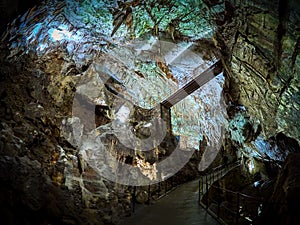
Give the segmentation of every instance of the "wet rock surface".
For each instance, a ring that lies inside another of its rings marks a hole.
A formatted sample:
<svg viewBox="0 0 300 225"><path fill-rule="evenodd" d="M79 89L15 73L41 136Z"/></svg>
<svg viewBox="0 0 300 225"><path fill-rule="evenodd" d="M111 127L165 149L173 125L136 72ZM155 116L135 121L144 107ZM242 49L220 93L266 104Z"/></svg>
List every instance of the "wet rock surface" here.
<svg viewBox="0 0 300 225"><path fill-rule="evenodd" d="M115 174L118 167L102 154L95 154L94 148L108 149L112 156L124 165L136 166L137 171L128 177L139 175L147 182L157 175L155 162L160 161L171 155L178 143L178 137L167 134L160 146L148 152L125 146L117 136L124 131L124 121L129 122L132 133L142 139L147 139L151 134L152 118L160 114L159 109L153 107L174 90L180 82L184 82L177 64L168 69L164 60L154 59L150 62L147 54L143 56L144 63L139 64L133 49L122 47L126 40L119 37L111 40L105 32L113 29L110 23L107 27L96 23L99 15L109 20L110 11L103 11L99 14L80 11L80 3L50 1L28 11L10 24L9 28L1 39L0 64L0 123L1 131L0 150L1 215L5 215L6 224L109 224L117 222L119 217L128 216L131 212L132 188L114 183L98 174ZM232 175L221 187L237 188L252 183L246 193L254 192L253 181L271 185L265 191L264 195L276 200L288 199L289 214L284 206L280 209L282 221L288 220L292 225L296 217L297 185L291 184L294 179L297 184L298 176L289 175L299 167L296 154L294 161L287 154L299 152L300 129L299 63L299 16L297 4L293 1L263 1L247 2L225 1L225 11L219 8L209 12L215 15L219 10L218 31L214 42L222 52L225 69L225 94L227 98L229 119L227 139L216 146L210 145L213 153L223 145L224 154L218 157L219 162L225 162L224 155L228 154L229 162L240 156L247 176L242 175L235 183ZM211 110L206 102L201 110L194 113L187 110L185 114L198 114L211 122L202 125L206 130L199 135L211 139L222 136L222 127L226 124L223 103ZM174 178L173 182L177 184L194 178L198 173L199 158L195 157ZM213 56L200 50L203 46L212 48L212 41L204 40L197 43L184 43L176 52L184 52L190 48L201 53L203 60L209 63L213 62ZM143 204L149 200L148 186L138 187L135 198ZM205 99L198 95L193 96L192 105L183 105L186 109L213 99L206 91L209 97ZM199 72L206 68L188 65L183 68L186 73ZM150 189L151 201L156 201L157 188L154 184ZM140 52L147 50L156 40L149 38L146 46L141 46ZM272 196L272 181L282 169ZM97 2L93 2L93 7L100 10L104 6ZM222 79L210 86L220 88ZM276 208L265 211L268 218L269 212L279 212ZM164 33L163 40L175 40ZM214 6L213 1L206 1L211 10ZM230 197L222 195L225 204L230 205L227 201ZM111 133L112 124L117 128L115 133ZM195 121L192 115L187 115L188 120ZM152 74L157 73L159 78L154 80ZM108 67L110 71L104 71L101 65ZM119 178L128 176L125 170ZM289 174L286 181L281 173ZM192 57L183 62L200 59ZM167 45L161 50L166 51L171 46ZM156 89L155 95L147 91ZM117 117L119 123L111 124ZM181 162L182 158L176 157L177 162ZM290 189L281 189L282 184ZM287 157L288 164L282 166ZM175 124L181 127L179 119ZM212 121L210 115L217 119Z"/></svg>
<svg viewBox="0 0 300 225"><path fill-rule="evenodd" d="M230 94L228 101L245 106L249 115L259 120L262 126L262 132L265 137L275 136L278 132L282 132L286 135L299 141L299 90L299 50L298 46L299 38L299 29L298 25L299 17L299 8L294 1L275 1L272 5L265 2L252 4L247 1L242 3L228 3L226 14L231 15L220 28L217 37L219 47L223 49L225 58L227 84L226 89Z"/></svg>
<svg viewBox="0 0 300 225"><path fill-rule="evenodd" d="M159 74L157 84L150 83L152 78L137 72L129 78L125 68L134 62L133 53L126 48L122 48L121 59L128 58L128 65L115 65L113 58L118 56L118 49L111 50L116 45L98 30L91 32L91 28L77 21L78 6L67 2L50 1L31 9L10 24L9 28L1 39L0 62L1 66L0 77L0 125L1 129L0 150L0 189L0 212L6 224L113 224L122 217L131 215L132 187L119 184L103 177L97 168L101 168L103 173L116 174L118 168L115 163L92 151L93 147L108 151L121 164L136 167L139 175L148 181L156 175L155 162L160 161L171 155L179 140L168 133L157 148L147 152L126 147L117 137L122 132L124 120L128 120L134 134L141 139L146 139L152 133L148 131L156 123L150 120L160 114L157 108L149 110L153 105L147 88L157 85L166 94L176 86L154 62L150 63ZM166 177L178 172L171 183L174 186L195 178L198 174L197 168L200 159L194 156L181 172L170 170ZM148 187L138 188L137 197L141 203L148 197L142 194ZM151 188L151 201L156 201L157 188L154 184ZM115 125L116 133L111 133L112 122L117 116L119 120ZM99 63L105 63L112 71L103 71ZM147 94L143 103L137 97L141 94ZM185 149L186 155L191 156L194 149ZM185 163L184 158L176 155L176 161ZM207 63L214 57L205 53ZM162 85L166 82L171 84L166 88ZM158 104L161 99L156 98L154 103ZM126 177L126 171L120 175ZM199 47L193 46L199 52ZM138 83L137 79L145 81ZM132 102L137 103L134 108ZM65 13L70 9L70 14ZM119 74L119 78L113 74Z"/></svg>
<svg viewBox="0 0 300 225"><path fill-rule="evenodd" d="M283 166L283 168L280 172L276 182L274 190L270 196L271 204L265 206L260 219L257 224L262 224L267 222L274 224L297 224L299 220L299 187L300 189L299 182L299 162L300 158L299 154L290 154L287 158ZM273 216L276 215L276 217Z"/></svg>
<svg viewBox="0 0 300 225"><path fill-rule="evenodd" d="M227 108L229 119L228 130L223 146L225 154L228 158L241 157L244 173L249 175L249 182L253 182L253 185L260 189L260 194L253 190L247 193L259 197L263 196L273 202L279 202L284 199L283 192L276 183L276 179L282 179L283 170L287 174L287 164L291 167L300 169L296 159L291 161L292 155L296 158L299 153L299 98L299 22L300 8L296 1L208 1L204 2L210 6L211 13L215 15L215 21L218 27L215 37L216 46L221 50L225 69L225 82L224 93L226 97ZM295 214L291 215L284 204L278 203L280 206L268 209L268 213L263 216L263 221L258 220L257 224L269 223L268 218L276 224L297 224ZM232 187L228 182L224 187L229 189L239 187L243 190L243 183L239 183L238 178ZM214 193L216 198L223 197L222 193ZM282 191L280 199L274 196L279 193L278 189ZM297 193L289 195L297 199ZM299 179L295 176L294 180L296 184ZM230 180L230 176L224 179Z"/></svg>
<svg viewBox="0 0 300 225"><path fill-rule="evenodd" d="M2 54L2 61L5 66L1 72L1 101L3 113L1 119L1 213L6 224L92 224L111 223L121 215L130 213L130 199L128 189L123 187L117 187L109 182L104 183L103 179L96 174L88 165L83 173L80 167L80 159L77 149L68 142L61 134L61 125L62 119L71 114L74 85L77 79L70 75L65 76L63 69L63 60L57 63L57 58L65 54L57 50L57 52L42 59L30 54L12 61L5 61ZM5 54L4 48L1 53Z"/></svg>

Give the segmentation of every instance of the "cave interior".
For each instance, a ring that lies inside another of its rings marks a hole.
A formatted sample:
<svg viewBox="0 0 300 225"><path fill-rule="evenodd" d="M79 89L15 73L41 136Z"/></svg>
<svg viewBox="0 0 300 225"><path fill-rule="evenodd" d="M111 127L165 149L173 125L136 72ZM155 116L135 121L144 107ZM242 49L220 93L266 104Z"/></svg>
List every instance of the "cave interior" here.
<svg viewBox="0 0 300 225"><path fill-rule="evenodd" d="M1 225L80 225L123 224L124 218L135 218L135 208L156 204L176 187L182 187L183 192L186 182L199 181L199 197L194 198L219 224L247 224L298 225L300 220L300 11L300 3L296 0L120 0L58 0L40 1L0 0L0 7L0 128L0 205ZM197 225L200 220L196 217L192 219Z"/></svg>

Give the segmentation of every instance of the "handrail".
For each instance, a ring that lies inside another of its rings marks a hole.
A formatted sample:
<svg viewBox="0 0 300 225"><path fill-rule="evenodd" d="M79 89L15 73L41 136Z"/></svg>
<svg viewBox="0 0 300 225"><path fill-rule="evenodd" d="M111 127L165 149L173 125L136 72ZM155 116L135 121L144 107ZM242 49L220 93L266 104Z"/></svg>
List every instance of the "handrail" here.
<svg viewBox="0 0 300 225"><path fill-rule="evenodd" d="M147 188L147 193L148 197L147 204L151 204L151 200L152 196L156 196L156 198L157 200L165 196L171 191L175 189L179 184L175 182L174 182L173 178L175 177L170 177L169 179L165 180L154 185L156 188L154 191L153 188L150 188L150 184ZM137 187L134 186L132 190L131 195L132 212L134 213L135 211L135 205L137 201L136 199ZM211 173L210 174L214 173L218 171L218 169L223 168L229 169L231 168L227 166L229 166L237 163L239 161L235 161L230 163L221 165L214 168L212 169L215 170Z"/></svg>
<svg viewBox="0 0 300 225"><path fill-rule="evenodd" d="M253 196L237 191L230 190L225 188L219 187L215 185L210 185L210 187L214 187L214 188L218 189L234 194L239 194L239 195L249 199L259 200L258 201L270 204L287 204L287 202L275 202L269 201L265 199L262 197L257 197Z"/></svg>
<svg viewBox="0 0 300 225"><path fill-rule="evenodd" d="M170 178L160 182L154 185L148 185L147 188L145 187L140 187L139 188L147 189L147 199L148 197L146 204L150 205L152 201L151 200L153 196L156 196L156 200L158 200L163 197L167 195L170 192L176 189L176 187L181 184L178 184L178 183L174 181L174 177L170 177ZM133 188L131 192L131 203L132 213L136 212L135 211L135 206L137 202L136 198L137 190L138 187L135 186L133 186ZM153 190L153 187L155 187L155 190Z"/></svg>
<svg viewBox="0 0 300 225"><path fill-rule="evenodd" d="M269 201L263 197L259 197L253 196L237 191L230 190L225 188L214 185L213 182L220 178L215 179L215 176L210 175L216 172L212 171L209 173L205 173L199 181L199 196L198 203L213 217L221 224L226 224L222 218L220 218L220 201L212 199L209 195L207 195L206 202L202 202L201 198L201 194L204 195L203 188L205 187L207 193L210 188L218 189L234 195L236 196L235 201L237 202L232 202L235 206L235 211L225 206L222 208L235 215L235 225L239 224L240 217L248 221L256 219L259 215L259 207L261 211L261 209L267 205L280 205L287 204L287 202L277 202ZM254 200L257 207L256 214L251 218L248 216L254 212L248 212L249 215L247 215L242 215L246 212L241 213L241 201L240 203L241 198L250 200L253 202ZM209 209L209 201L213 202L217 204L217 214ZM223 165L216 167L217 168L222 168ZM231 170L233 168L228 168L227 172ZM237 161L230 164L236 164L239 160ZM201 180L202 182L202 189L201 186ZM206 179L210 177L210 180ZM204 177L206 178L204 182ZM216 168L211 169L213 170Z"/></svg>
<svg viewBox="0 0 300 225"><path fill-rule="evenodd" d="M221 177L222 177L236 166L240 164L240 159L237 159L239 160L227 164L223 164L214 168L212 168L208 171L206 171L206 174L201 176L199 180L199 190L198 188L199 193L198 204L202 206L207 212L221 224L226 224L220 217L220 212L219 214L220 208L220 204L221 203L217 202L218 207L217 212L217 214L216 214L208 208L208 196L206 200L206 205L201 201L201 197L204 193L203 189L204 187L204 183L203 181L205 176L205 192L208 192L209 188L210 188L215 185L211 184ZM220 172L220 177L215 176L216 172L217 173ZM230 209L228 209L231 213L236 214L235 212ZM201 180L202 182L202 188L201 185ZM207 178L210 177L210 179ZM238 220L237 218L236 221Z"/></svg>
<svg viewBox="0 0 300 225"><path fill-rule="evenodd" d="M219 165L219 166L212 168L202 171L203 174L203 172L206 173L201 176L209 175L213 173L218 172L218 170L220 170L224 168L228 168L230 166L235 164L239 164L240 163L240 159L236 159L238 160L228 163Z"/></svg>

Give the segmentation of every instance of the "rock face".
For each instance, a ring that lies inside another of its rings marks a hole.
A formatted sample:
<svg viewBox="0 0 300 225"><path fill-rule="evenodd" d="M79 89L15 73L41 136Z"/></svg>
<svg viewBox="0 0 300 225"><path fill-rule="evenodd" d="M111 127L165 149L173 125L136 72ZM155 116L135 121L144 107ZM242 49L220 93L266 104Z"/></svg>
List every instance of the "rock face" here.
<svg viewBox="0 0 300 225"><path fill-rule="evenodd" d="M300 102L299 89L299 75L300 65L299 42L300 33L299 30L299 5L294 1L272 1L272 3L265 1L244 1L242 2L230 1L226 4L226 10L224 17L224 23L219 26L219 31L216 37L219 47L223 50L224 62L226 66L227 77L227 89L224 91L230 93L229 101L245 106L249 115L259 120L262 127L262 133L267 138L274 136L280 132L299 141L300 137L299 126L299 106Z"/></svg>
<svg viewBox="0 0 300 225"><path fill-rule="evenodd" d="M136 68L136 55L125 48L112 48L117 44L123 43L120 37L113 41L102 34L113 27L106 25L110 28L97 24L99 15L108 20L112 14L107 10L91 15L90 11L80 11L80 2L53 0L29 11L10 25L10 29L1 39L0 61L1 65L0 78L0 125L1 129L0 150L0 209L6 224L114 224L120 216L128 216L131 211L132 188L103 179L95 168L102 167L101 172L116 172L119 168L93 149L99 148L110 153L124 165L136 166L138 172L130 176L143 175L147 181L153 178L156 173L155 161L171 154L177 143L177 138L168 134L160 146L152 151L144 152L137 148L127 148L119 141L117 136L106 131L113 119L118 118L120 123L114 124L118 135L123 132L122 124L126 120L130 121L133 133L141 139L147 139L151 133L151 118L158 113L157 109L148 110L163 99L147 91L156 87L165 95L175 88L176 81L162 60L150 61L145 68ZM299 84L300 64L299 49L300 42L298 5L292 1L224 1L225 11L214 5L220 1L206 1L217 20L218 31L215 37L217 47L222 51L226 79L224 92L227 97L228 109L230 119L229 126L230 136L224 146L225 151L240 150L248 157L243 160L251 173L260 173L265 176L276 177L276 172L272 163L282 162L290 152L299 152L300 128L300 110ZM282 198L287 198L289 208L294 216L294 200L298 200L297 185L292 185L293 175L285 181L282 173L272 196L275 200L278 192ZM197 159L193 159L176 178L178 183L196 176ZM146 202L149 198L148 187L140 187L135 196L139 202ZM297 169L298 163L290 158L284 170L289 174ZM221 111L219 121L212 123L215 133L223 133L218 124L225 120ZM97 10L102 10L104 1L92 1ZM111 71L103 73L101 66L105 61ZM218 113L207 106L205 115ZM76 117L72 116L72 110L76 110L78 105L81 107ZM153 44L149 43L140 47L141 52ZM101 139L100 144L91 141L90 137ZM93 123L83 123L82 117L88 118ZM279 189L282 183L286 184L290 189ZM88 85L80 85L81 79L88 81ZM129 64L118 66L125 58ZM145 94L147 101L136 97ZM170 173L163 174L167 177L174 172L170 166ZM152 185L149 192L155 193L156 189ZM85 7L90 10L88 1L84 1ZM184 159L177 154L177 163ZM131 107L133 100L138 103L136 107ZM262 165L263 169L257 169L254 165ZM183 52L191 46L185 47L179 50ZM165 83L171 83L169 87L165 89ZM153 81L159 73L159 80ZM143 73L149 70L154 74ZM126 90L126 86L135 91ZM81 143L82 137L87 143ZM242 181L235 186L243 185ZM120 54L122 57L114 61ZM224 180L224 186L228 186Z"/></svg>
<svg viewBox="0 0 300 225"><path fill-rule="evenodd" d="M87 165L83 169L81 158L76 148L70 144L62 134L61 127L63 118L71 114L74 87L77 79L74 75L74 71L80 72L80 68L73 67L65 51L56 50L45 57L39 58L33 54L29 54L23 57L18 57L11 61L5 59L8 52L3 48L1 52L2 67L1 76L1 142L0 148L1 170L1 214L6 224L99 224L104 223L109 224L115 222L118 218L130 214L130 192L128 188L102 179L92 168ZM68 65L73 69L63 72Z"/></svg>
<svg viewBox="0 0 300 225"><path fill-rule="evenodd" d="M300 181L299 164L300 158L299 154L292 154L288 156L288 157L277 179L275 186L274 191L270 199L279 204L267 204L263 209L263 215L257 224L263 224L267 223L272 224L299 224L299 204L300 198L299 194L300 186L299 179Z"/></svg>
<svg viewBox="0 0 300 225"><path fill-rule="evenodd" d="M299 125L300 117L299 109L300 103L300 75L300 50L299 46L300 34L300 7L298 2L292 0L288 1L211 1L207 0L206 2L215 18L218 29L215 39L217 45L222 52L225 69L225 84L224 93L227 98L229 119L229 137L226 141L224 150L228 152L235 148L245 167L252 175L260 177L269 186L265 197L273 196L269 199L274 202L291 201L287 206L281 205L277 208L268 209L264 218L264 212L262 213L264 220L261 224L267 223L282 224L297 224L296 220L295 203L298 199L296 192L299 179L297 175L291 175L291 170L299 170L298 155L293 153L299 153L300 131ZM268 180L276 178L281 167L282 169L277 180L275 189ZM290 191L283 187L289 182ZM286 159L285 167L281 166ZM296 185L290 184L293 179Z"/></svg>
<svg viewBox="0 0 300 225"><path fill-rule="evenodd" d="M152 133L153 128L161 121L151 120L161 114L159 107L153 107L152 101L157 105L176 85L175 79L166 68L165 62L145 59L149 65L137 62L141 57L135 55L133 48L113 48L122 44L122 40L108 40L107 35L85 23L84 19L89 18L90 12L78 10L80 3L73 1L58 1L52 0L30 10L12 22L6 33L1 37L0 56L1 69L0 74L0 133L1 137L0 142L0 213L5 224L115 224L119 217L131 215L132 197L143 203L154 200L165 191L170 190L173 186L192 179L198 175L197 167L200 159L193 155L194 148L178 149L177 153L172 155L179 142L171 133L156 132L157 136L148 143L150 147L160 145L150 151L144 151L142 144ZM118 174L121 180L141 176L147 184L159 174L159 180L168 178L178 172L173 180L159 185L153 185L148 190L148 186L137 188L135 197L131 186L119 184L112 175ZM162 173L158 173L159 167L154 163L162 161L171 154L174 160L169 160L168 169ZM131 146L134 135L140 139L139 146ZM101 10L105 1L91 1ZM190 71L200 72L206 68L189 67ZM149 50L153 43L141 46L141 51ZM134 174L122 169L127 166L135 168ZM121 141L125 134L131 134L126 143ZM206 109L207 115L220 109ZM164 94L153 96L154 89ZM192 157L191 161L180 171L178 171ZM171 46L164 47L167 53ZM187 46L179 51L186 52ZM219 112L222 120L224 111ZM104 64L111 71L105 71ZM100 28L106 30L105 26L98 25ZM111 12L105 11L108 18ZM132 126L123 126L126 122ZM204 61L211 61L210 56ZM147 74L148 68L153 73ZM158 64L167 71L161 70ZM199 46L193 46L199 51ZM218 126L213 124L218 132Z"/></svg>
<svg viewBox="0 0 300 225"><path fill-rule="evenodd" d="M42 1L38 0L29 0L25 2L23 2L19 0L11 0L13 1L5 0L1 0L0 5L0 10L1 14L0 19L0 33L2 33L6 28L7 23L8 23L13 19L20 14L23 14L28 8L32 7L36 4Z"/></svg>

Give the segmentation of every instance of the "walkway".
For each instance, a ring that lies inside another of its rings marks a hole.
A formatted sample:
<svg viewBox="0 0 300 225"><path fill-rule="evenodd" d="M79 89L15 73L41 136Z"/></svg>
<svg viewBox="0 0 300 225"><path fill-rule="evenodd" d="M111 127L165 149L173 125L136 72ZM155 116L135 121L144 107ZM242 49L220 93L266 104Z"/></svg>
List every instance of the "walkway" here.
<svg viewBox="0 0 300 225"><path fill-rule="evenodd" d="M126 225L201 225L218 225L219 223L202 207L198 204L199 194L199 180L196 180L179 186L174 190L172 191L152 205L138 205L135 210L132 216L123 219L119 224ZM161 117L168 121L168 128L171 132L171 117L170 108L213 78L222 71L222 65L220 59L218 61L198 76L189 82L179 90L161 103ZM222 168L222 170L216 170L213 177L209 177L209 179L213 180L218 177L220 177L228 171L228 168ZM202 193L205 193L206 188L202 179L201 185Z"/></svg>
<svg viewBox="0 0 300 225"><path fill-rule="evenodd" d="M120 224L125 225L190 225L218 225L219 223L208 214L202 207L198 205L198 180L181 185L161 199L154 204L149 206L148 205L144 205L137 207L136 212L130 217L124 219Z"/></svg>

